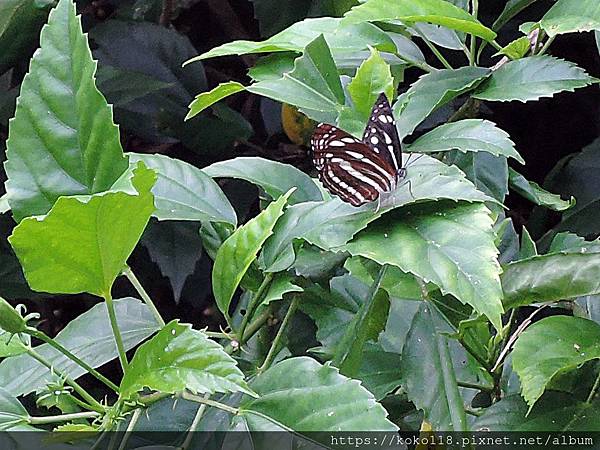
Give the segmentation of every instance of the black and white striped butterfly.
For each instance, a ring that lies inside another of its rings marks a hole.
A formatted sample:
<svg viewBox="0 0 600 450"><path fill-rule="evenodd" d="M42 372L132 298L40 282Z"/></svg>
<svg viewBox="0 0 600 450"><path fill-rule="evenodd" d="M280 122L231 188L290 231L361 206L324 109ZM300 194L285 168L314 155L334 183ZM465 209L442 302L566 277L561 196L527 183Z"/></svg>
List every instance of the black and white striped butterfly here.
<svg viewBox="0 0 600 450"><path fill-rule="evenodd" d="M406 176L406 169L402 164L402 156L400 143L390 105L384 93L381 93L374 105L362 139L358 139L334 126L327 124L318 124L311 141L313 163L318 171L319 179L332 194L339 196L342 200L356 206L379 199L381 193L393 190L399 181Z"/></svg>

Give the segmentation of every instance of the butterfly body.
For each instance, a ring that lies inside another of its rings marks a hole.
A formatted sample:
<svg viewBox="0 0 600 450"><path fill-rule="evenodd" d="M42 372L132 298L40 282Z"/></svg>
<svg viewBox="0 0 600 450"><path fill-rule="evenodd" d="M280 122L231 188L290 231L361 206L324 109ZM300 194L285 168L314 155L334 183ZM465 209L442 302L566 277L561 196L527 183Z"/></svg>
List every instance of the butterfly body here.
<svg viewBox="0 0 600 450"><path fill-rule="evenodd" d="M318 172L319 179L331 193L338 196L344 201L356 206L377 200L382 193L391 191L406 174L406 169L400 165L402 160L400 144L391 108L385 94L381 94L375 103L362 139L359 139L332 125L326 124L319 124L314 132L311 143L314 164Z"/></svg>

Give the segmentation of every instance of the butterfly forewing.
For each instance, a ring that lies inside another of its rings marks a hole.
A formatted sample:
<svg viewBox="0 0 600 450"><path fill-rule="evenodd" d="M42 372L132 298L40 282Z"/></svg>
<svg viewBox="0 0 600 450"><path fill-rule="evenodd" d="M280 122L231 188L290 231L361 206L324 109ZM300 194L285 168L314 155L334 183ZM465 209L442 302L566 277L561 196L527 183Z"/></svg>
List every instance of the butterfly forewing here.
<svg viewBox="0 0 600 450"><path fill-rule="evenodd" d="M393 116L392 109L387 99L386 95L382 92L379 96L372 109L371 114L363 135L363 142L372 147L374 151L380 155L396 168L396 170L400 169L401 161L401 150L400 141Z"/></svg>
<svg viewBox="0 0 600 450"><path fill-rule="evenodd" d="M381 192L390 190L395 182L396 168L387 160L362 141L331 125L325 124L320 124L312 137L313 161L318 171L320 180L329 191L343 200L357 206L375 200Z"/></svg>

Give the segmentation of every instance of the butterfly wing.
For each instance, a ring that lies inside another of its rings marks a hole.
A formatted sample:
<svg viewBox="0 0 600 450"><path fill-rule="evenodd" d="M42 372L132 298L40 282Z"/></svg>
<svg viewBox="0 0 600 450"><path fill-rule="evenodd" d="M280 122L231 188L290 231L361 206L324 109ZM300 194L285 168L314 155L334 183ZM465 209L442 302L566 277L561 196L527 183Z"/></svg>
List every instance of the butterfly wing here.
<svg viewBox="0 0 600 450"><path fill-rule="evenodd" d="M366 127L362 140L373 149L372 150L396 168L396 172L401 169L402 163L401 146L394 119L392 109L385 94L381 92L372 109L370 118Z"/></svg>
<svg viewBox="0 0 600 450"><path fill-rule="evenodd" d="M358 206L377 199L381 192L388 191L395 185L397 168L390 160L370 146L338 128L328 124L319 124L314 133L311 142L313 153L313 162L318 171L319 178L325 187L333 194L338 196L344 201Z"/></svg>

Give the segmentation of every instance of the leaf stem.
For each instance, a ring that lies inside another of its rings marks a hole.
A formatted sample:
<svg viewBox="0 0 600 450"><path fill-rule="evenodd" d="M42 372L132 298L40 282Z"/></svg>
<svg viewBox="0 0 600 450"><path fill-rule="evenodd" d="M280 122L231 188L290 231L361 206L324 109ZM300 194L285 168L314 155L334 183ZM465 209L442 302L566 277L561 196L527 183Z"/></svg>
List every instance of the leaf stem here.
<svg viewBox="0 0 600 450"><path fill-rule="evenodd" d="M274 274L269 272L265 276L262 282L254 296L250 300L248 304L246 309L246 313L243 317L239 330L237 334L239 340L241 341L244 335L245 330L254 311L260 303L264 294L268 288L273 278Z"/></svg>
<svg viewBox="0 0 600 450"><path fill-rule="evenodd" d="M491 387L473 383L458 381L457 379L457 385L460 387L479 390L485 392L493 392L493 388Z"/></svg>
<svg viewBox="0 0 600 450"><path fill-rule="evenodd" d="M279 349L279 345L285 330L291 318L294 314L297 308L298 304L298 298L294 296L281 325L272 343L268 353L263 363L257 370L257 374L261 373L265 370L269 368Z"/></svg>
<svg viewBox="0 0 600 450"><path fill-rule="evenodd" d="M142 412L142 408L138 408L134 410L134 411L130 421L124 434L120 444L118 450L125 450L128 441L140 417Z"/></svg>
<svg viewBox="0 0 600 450"><path fill-rule="evenodd" d="M90 408L99 413L104 413L104 407L82 387L68 375L53 367L52 363L34 349L35 348L27 347L27 353L36 360L61 378L77 392L85 401L89 403Z"/></svg>
<svg viewBox="0 0 600 450"><path fill-rule="evenodd" d="M192 441L194 434L207 407L206 403L201 404L196 412L192 422L187 433L184 441L178 449L184 450L188 449ZM209 395L205 393L204 399L208 399Z"/></svg>
<svg viewBox="0 0 600 450"><path fill-rule="evenodd" d="M85 362L76 356L58 342L41 331L31 327L29 327L23 332L38 339L51 346L73 361L111 389L118 393L119 387Z"/></svg>
<svg viewBox="0 0 600 450"><path fill-rule="evenodd" d="M446 69L452 70L453 68L437 48L419 29L415 28L414 29L416 33L425 43Z"/></svg>
<svg viewBox="0 0 600 450"><path fill-rule="evenodd" d="M540 50L537 54L538 55L542 55L547 51L550 46L554 41L556 36L553 36L548 38Z"/></svg>
<svg viewBox="0 0 600 450"><path fill-rule="evenodd" d="M476 66L476 57L477 59L476 52L477 54L476 45L477 41L475 35L471 34L470 37L470 41L469 62L470 66ZM471 15L477 19L479 6L478 4L478 0L471 0Z"/></svg>
<svg viewBox="0 0 600 450"><path fill-rule="evenodd" d="M100 416L100 413L93 411L89 411L85 412L82 412L60 415L37 417L29 417L28 423L32 425L40 425L61 422L65 422L74 420L92 418L96 418Z"/></svg>
<svg viewBox="0 0 600 450"><path fill-rule="evenodd" d="M598 392L598 390L600 387L600 370L598 374L598 375L590 392L587 398L586 397L585 403L589 405L593 400L595 396Z"/></svg>
<svg viewBox="0 0 600 450"><path fill-rule="evenodd" d="M114 307L114 303L111 294L107 293L105 296L106 305L109 317L110 322L118 352L120 362L122 367L123 373L127 370L128 364L124 346L121 334L118 326L117 319Z"/></svg>
<svg viewBox="0 0 600 450"><path fill-rule="evenodd" d="M230 406L204 397L195 395L185 391L181 393L181 398L198 403L199 403L214 407L230 413L236 416L239 412L239 409Z"/></svg>
<svg viewBox="0 0 600 450"><path fill-rule="evenodd" d="M152 300L137 278L133 272L130 267L126 267L122 272L122 273L130 282L146 304L151 311L160 327L165 327L165 322Z"/></svg>
<svg viewBox="0 0 600 450"><path fill-rule="evenodd" d="M493 40L489 42L495 49L499 51L502 50L503 47L494 40Z"/></svg>

